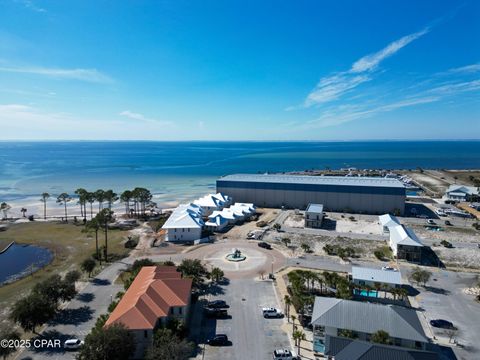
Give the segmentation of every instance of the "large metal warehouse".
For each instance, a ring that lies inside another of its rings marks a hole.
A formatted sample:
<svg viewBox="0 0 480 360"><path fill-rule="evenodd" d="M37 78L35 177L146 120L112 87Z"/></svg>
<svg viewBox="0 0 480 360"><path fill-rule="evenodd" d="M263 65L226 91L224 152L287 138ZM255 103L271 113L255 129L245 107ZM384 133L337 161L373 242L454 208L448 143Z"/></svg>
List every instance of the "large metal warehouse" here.
<svg viewBox="0 0 480 360"><path fill-rule="evenodd" d="M378 214L390 213L399 215L403 215L405 205L406 193L404 185L399 180L388 178L351 177L309 176L265 174L232 174L218 179L216 183L217 191L232 197L237 202L253 203L257 206L277 208L283 207L305 209L309 203L323 204L325 210L329 211Z"/></svg>

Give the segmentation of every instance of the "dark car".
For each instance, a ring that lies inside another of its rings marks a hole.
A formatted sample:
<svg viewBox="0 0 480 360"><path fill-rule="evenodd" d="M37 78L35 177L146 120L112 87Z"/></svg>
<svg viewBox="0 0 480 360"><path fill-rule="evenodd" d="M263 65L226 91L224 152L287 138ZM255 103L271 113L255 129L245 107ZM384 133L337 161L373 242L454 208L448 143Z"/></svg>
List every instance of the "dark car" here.
<svg viewBox="0 0 480 360"><path fill-rule="evenodd" d="M455 329L454 324L449 321L442 319L435 319L437 320L432 320L430 321L430 325L434 327L446 329Z"/></svg>
<svg viewBox="0 0 480 360"><path fill-rule="evenodd" d="M227 335L223 334L217 334L212 338L207 340L207 344L208 344L212 346L219 346L228 345L229 341Z"/></svg>
<svg viewBox="0 0 480 360"><path fill-rule="evenodd" d="M224 318L228 317L228 313L226 309L212 308L205 308L204 310L207 317L214 318Z"/></svg>
<svg viewBox="0 0 480 360"><path fill-rule="evenodd" d="M271 245L265 242L260 242L259 241L258 246L265 249L270 249L268 250L272 249Z"/></svg>
<svg viewBox="0 0 480 360"><path fill-rule="evenodd" d="M207 307L209 308L220 309L225 308L229 308L229 307L224 300L216 300L208 302Z"/></svg>

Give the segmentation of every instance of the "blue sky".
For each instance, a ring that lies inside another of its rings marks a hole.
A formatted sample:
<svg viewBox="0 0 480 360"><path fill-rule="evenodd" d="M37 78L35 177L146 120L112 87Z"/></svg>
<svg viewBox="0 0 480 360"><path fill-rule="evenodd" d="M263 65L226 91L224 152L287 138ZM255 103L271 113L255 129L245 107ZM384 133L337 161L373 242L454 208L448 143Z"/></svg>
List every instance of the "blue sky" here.
<svg viewBox="0 0 480 360"><path fill-rule="evenodd" d="M239 1L82 1L0 0L0 139L25 139L274 140L429 139L479 139L480 133L480 2L476 1Z"/></svg>

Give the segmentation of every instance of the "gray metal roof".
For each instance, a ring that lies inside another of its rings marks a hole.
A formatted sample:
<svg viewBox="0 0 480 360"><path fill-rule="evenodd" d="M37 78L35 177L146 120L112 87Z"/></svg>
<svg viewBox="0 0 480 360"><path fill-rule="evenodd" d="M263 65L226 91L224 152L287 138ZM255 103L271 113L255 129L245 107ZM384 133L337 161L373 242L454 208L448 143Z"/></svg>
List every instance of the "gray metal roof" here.
<svg viewBox="0 0 480 360"><path fill-rule="evenodd" d="M396 346L383 345L345 338L329 336L327 334L326 341L328 351L327 355L331 356L335 356L335 360L412 360L438 360L438 355L432 352L400 347Z"/></svg>
<svg viewBox="0 0 480 360"><path fill-rule="evenodd" d="M262 182L275 183L295 183L317 185L333 185L356 186L400 188L406 188L399 180L390 178L368 177L351 177L329 176L316 176L294 175L272 174L232 174L220 178L219 180L226 181Z"/></svg>
<svg viewBox="0 0 480 360"><path fill-rule="evenodd" d="M378 269L369 268L354 266L352 266L352 278L355 279L360 280L377 282L387 284L394 284L401 285L402 283L401 275L399 271L394 271Z"/></svg>
<svg viewBox="0 0 480 360"><path fill-rule="evenodd" d="M306 211L306 212L321 213L323 212L323 204L316 204L310 203L307 208Z"/></svg>
<svg viewBox="0 0 480 360"><path fill-rule="evenodd" d="M386 305L355 301L332 298L316 297L314 307L312 318L312 324L316 325L333 327L371 334L379 330L383 330L389 333L391 337L423 342L427 342L427 339L415 310L393 305Z"/></svg>

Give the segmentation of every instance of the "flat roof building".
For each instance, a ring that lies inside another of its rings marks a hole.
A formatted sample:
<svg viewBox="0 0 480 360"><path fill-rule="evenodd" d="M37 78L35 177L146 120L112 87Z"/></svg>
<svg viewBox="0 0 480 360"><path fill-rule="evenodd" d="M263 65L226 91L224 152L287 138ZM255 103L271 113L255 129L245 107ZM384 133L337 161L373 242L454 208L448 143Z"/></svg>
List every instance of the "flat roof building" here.
<svg viewBox="0 0 480 360"><path fill-rule="evenodd" d="M311 204L313 203L309 204L305 212L305 227L312 228L321 228L322 224L323 216L323 205L321 204Z"/></svg>
<svg viewBox="0 0 480 360"><path fill-rule="evenodd" d="M400 287L402 284L401 273L397 271L386 270L352 266L352 273L351 271L352 281L356 284L361 285L365 285L374 286L375 283L379 283L383 285L382 288L391 287Z"/></svg>
<svg viewBox="0 0 480 360"><path fill-rule="evenodd" d="M277 208L283 207L290 208L306 209L309 203L323 204L324 210L331 211L378 214L389 212L402 215L404 211L406 194L404 185L396 179L365 177L342 177L262 174L236 174L223 177L217 180L217 192L221 192L233 198L234 201L253 203L259 206Z"/></svg>

